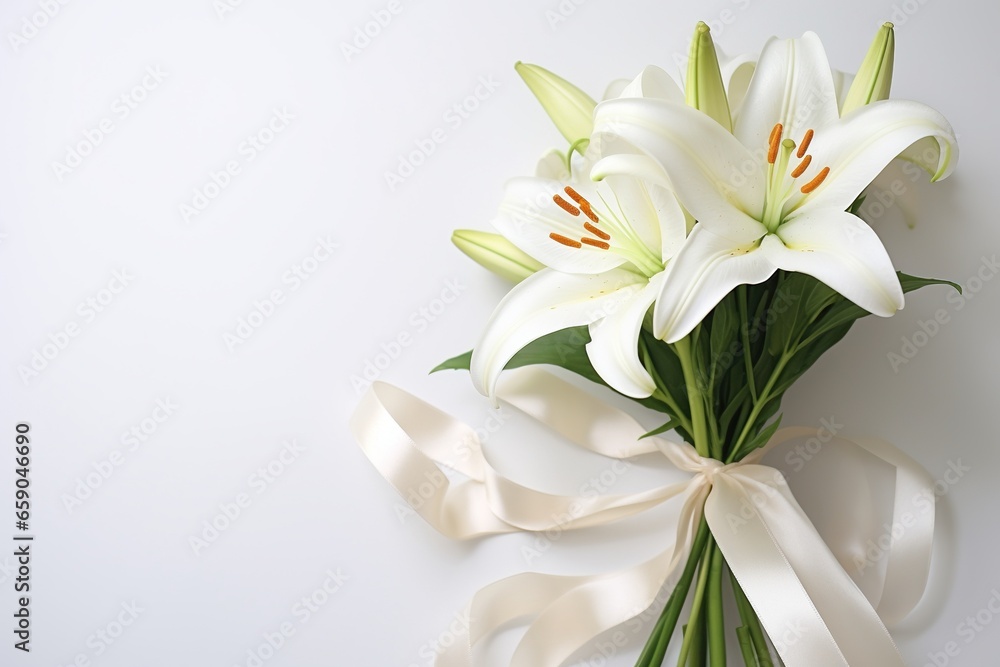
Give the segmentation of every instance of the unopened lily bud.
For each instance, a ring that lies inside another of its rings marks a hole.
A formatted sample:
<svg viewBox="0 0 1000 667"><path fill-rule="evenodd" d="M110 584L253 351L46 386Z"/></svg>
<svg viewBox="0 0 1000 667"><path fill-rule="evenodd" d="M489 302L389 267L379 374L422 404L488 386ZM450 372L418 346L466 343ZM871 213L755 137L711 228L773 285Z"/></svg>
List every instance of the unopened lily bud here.
<svg viewBox="0 0 1000 667"><path fill-rule="evenodd" d="M593 130L593 116L596 103L591 97L577 87L549 71L539 66L518 62L515 69L541 104L560 132L573 146L589 139Z"/></svg>
<svg viewBox="0 0 1000 667"><path fill-rule="evenodd" d="M513 283L519 283L545 266L522 251L505 238L499 234L474 230L454 230L452 237L453 243L464 253L483 267Z"/></svg>
<svg viewBox="0 0 1000 667"><path fill-rule="evenodd" d="M893 71L894 49L894 25L886 21L881 27L875 37L845 99L841 115L845 115L851 111L863 106L889 97Z"/></svg>
<svg viewBox="0 0 1000 667"><path fill-rule="evenodd" d="M691 43L687 74L685 84L685 100L688 105L701 111L714 119L728 131L732 131L732 120L717 53L708 24L699 21Z"/></svg>

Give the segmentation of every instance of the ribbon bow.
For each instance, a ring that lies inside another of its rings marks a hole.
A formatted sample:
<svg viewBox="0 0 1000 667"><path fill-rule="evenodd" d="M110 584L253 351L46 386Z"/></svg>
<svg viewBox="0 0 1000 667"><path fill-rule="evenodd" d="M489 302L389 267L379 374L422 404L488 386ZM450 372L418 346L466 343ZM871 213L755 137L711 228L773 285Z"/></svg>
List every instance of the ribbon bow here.
<svg viewBox="0 0 1000 667"><path fill-rule="evenodd" d="M848 547L825 542L789 490L782 472L758 462L768 451L789 439L817 434L814 429L782 428L765 447L730 465L699 456L692 446L655 437L640 439L645 430L629 415L542 371L530 367L507 373L498 393L499 397L587 450L620 460L660 450L677 470L692 473L688 480L637 493L577 497L548 494L509 481L491 466L474 430L399 388L377 381L362 398L351 420L352 431L372 463L405 498L419 488L421 501L409 505L439 532L455 540L516 531L564 530L607 524L645 511L673 498L684 498L673 546L638 566L590 577L525 573L502 579L478 591L467 606L468 629L437 657L436 667L471 667L475 646L506 623L528 616L530 623L511 660L511 667L558 667L590 639L633 618L649 608L692 547L695 531L703 515L727 562L785 664L791 667L902 667L904 663L884 623L894 623L913 611L928 580L934 521L934 512L918 511L918 498L925 508L932 479L918 463L890 444L874 439L840 439L863 459L865 451L896 468L894 523L906 514L912 519L887 549L885 576L866 597L830 550ZM463 474L468 480L455 484L443 475L441 464ZM848 506L855 498L837 498L833 501Z"/></svg>

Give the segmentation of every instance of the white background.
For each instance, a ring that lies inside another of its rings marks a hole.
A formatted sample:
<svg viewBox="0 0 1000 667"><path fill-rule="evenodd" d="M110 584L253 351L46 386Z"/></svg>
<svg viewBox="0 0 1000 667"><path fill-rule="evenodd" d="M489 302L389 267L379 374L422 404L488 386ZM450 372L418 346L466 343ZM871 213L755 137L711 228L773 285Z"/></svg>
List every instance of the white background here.
<svg viewBox="0 0 1000 667"><path fill-rule="evenodd" d="M854 70L882 19L897 23L896 96L923 101L946 113L960 135L962 155L956 176L938 185L906 182L905 201L919 212L916 230L907 229L895 204L875 224L900 269L953 279L970 287L968 300L948 301L945 288L920 291L893 320L864 320L799 383L785 400L785 424L816 425L835 418L848 434L876 434L903 446L938 479L956 461L970 468L941 501L934 582L918 614L893 631L910 665L922 665L953 640L959 650L948 665L993 665L1000 648L1000 620L967 637L958 625L987 605L1000 582L996 561L998 312L1000 281L975 282L984 260L1000 250L996 215L996 93L998 4L972 0L797 2L790 0L711 0L701 3L577 1L478 3L437 0L406 1L367 46L347 58L342 48L387 4L248 0L221 16L211 0L68 2L46 20L37 0L7 0L0 11L0 159L3 165L0 213L0 384L0 542L13 531L14 425L27 420L33 436L32 653L12 650L13 559L0 547L0 665L246 665L266 634L289 622L296 631L265 665L406 667L427 664L427 650L473 591L502 576L529 569L584 573L635 564L673 539L650 522L590 535L564 535L530 559L521 550L535 539L518 535L453 545L413 517L401 520L399 498L362 455L345 426L359 395L351 379L379 361L379 374L481 428L488 423L487 405L461 373L426 375L437 362L470 348L505 286L457 252L447 240L454 227L487 228L507 177L530 172L537 155L562 141L512 70L517 59L542 64L599 96L608 82L655 63L675 72L696 20L705 19L727 52L758 50L767 36L819 31L835 68ZM489 444L506 472L527 483L559 465L569 492L607 463L560 464L566 447L510 415ZM439 127L445 138L405 182L390 190L383 175ZM285 299L244 343L229 347L223 337L277 288ZM198 553L189 540L242 492L252 500L230 526ZM203 211L186 221L180 210L232 159L240 170ZM949 318L907 363L893 367L889 361L939 308ZM294 606L339 571L348 580L305 624ZM296 289L285 273L312 255L321 237L340 246ZM54 170L105 118L114 129L67 174ZM252 160L242 143L268 126L276 109L295 116ZM268 484L251 477L294 439L303 450ZM158 398L179 406L137 448L121 439L132 427L151 429ZM482 78L500 84L458 123L445 113L474 94ZM132 602L143 611L110 645L96 638ZM35 376L20 371L51 341L64 341ZM634 636L628 650L607 663L627 666L644 637ZM103 292L117 270L132 276L118 293ZM117 451L119 464L106 479L94 475ZM458 283L458 298L440 310L442 291ZM148 67L166 74L138 92ZM638 471L617 490L653 481ZM106 302L91 316L87 298ZM135 103L124 118L122 94Z"/></svg>

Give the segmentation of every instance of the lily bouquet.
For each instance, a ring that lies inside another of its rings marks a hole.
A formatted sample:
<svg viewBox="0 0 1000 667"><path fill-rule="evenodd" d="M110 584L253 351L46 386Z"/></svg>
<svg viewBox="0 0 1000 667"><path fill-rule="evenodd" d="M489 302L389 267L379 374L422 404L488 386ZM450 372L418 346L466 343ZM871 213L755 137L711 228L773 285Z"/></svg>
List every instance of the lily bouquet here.
<svg viewBox="0 0 1000 667"><path fill-rule="evenodd" d="M592 578L523 574L482 590L469 606L473 627L438 659L441 665L471 664L475 646L493 630L521 616L535 617L511 664L535 667L560 665L587 640L635 616L664 590L669 594L636 667L661 666L671 641L680 641L678 665L726 665L728 650L748 666L772 665L775 651L787 665L903 665L884 624L905 615L919 600L929 561L929 544L914 545L889 563L880 600L864 596L811 525L775 470L758 463L763 452L798 432L779 431L781 397L862 316L891 316L904 305L904 293L942 281L898 273L876 232L858 215L866 188L892 160L909 160L938 180L950 174L958 157L955 135L942 114L918 102L889 99L894 41L891 23L881 27L856 76L832 70L818 36L769 40L758 57L728 58L717 49L705 24L697 25L685 76L678 80L653 65L632 80L613 83L601 102L542 67L518 63L517 70L568 143L542 157L535 176L510 180L491 233L459 229L452 240L472 258L516 284L494 311L475 350L443 363L438 369L469 369L475 388L495 402L503 398L592 450L620 458L658 450L692 479L643 494L574 500L522 488L493 471L479 450L456 465L443 444L474 439L424 403L400 404L405 397L382 385L360 409L354 428L371 459L405 496L442 462L471 478L464 485L445 482L420 499L420 513L445 534L461 538L514 530L546 530L557 515L559 528L585 527L626 516L673 497L685 497L674 548L629 571ZM663 425L648 434L567 384L532 373L505 392L501 376L515 368L540 364L562 367L663 414ZM922 479L919 466L887 444L859 440L853 444L898 466L897 493ZM728 595L734 598L739 619L724 618ZM608 423L622 425L610 445Z"/></svg>

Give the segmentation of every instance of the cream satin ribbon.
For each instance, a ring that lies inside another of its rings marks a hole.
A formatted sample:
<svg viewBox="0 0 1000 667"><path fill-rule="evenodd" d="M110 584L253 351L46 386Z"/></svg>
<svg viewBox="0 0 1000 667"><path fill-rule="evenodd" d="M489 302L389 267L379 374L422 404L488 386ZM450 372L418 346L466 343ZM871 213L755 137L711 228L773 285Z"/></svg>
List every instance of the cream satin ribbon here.
<svg viewBox="0 0 1000 667"><path fill-rule="evenodd" d="M547 494L512 482L493 469L474 430L399 388L377 381L362 398L351 420L352 431L372 463L426 521L453 540L516 531L566 530L606 524L645 511L675 497L684 498L674 547L637 566L593 577L524 573L495 582L476 593L466 609L469 629L437 657L437 667L471 667L474 647L508 622L527 617L531 622L512 659L511 667L558 667L589 640L647 610L689 551L702 515L785 664L791 667L891 667L905 664L883 622L894 622L906 616L920 600L928 579L935 513L925 510L932 481L924 469L895 447L879 440L839 438L862 466L866 452L893 466L896 473L893 525L905 526L885 549L885 575L867 599L838 561L835 550L844 561L858 536L846 536L841 543L827 544L793 497L781 472L758 462L769 450L790 439L818 434L815 429L782 428L764 448L731 465L700 457L690 445L653 437L639 440L645 430L627 414L537 368L506 372L498 397L586 449L618 460L659 451L679 470L693 475L686 481L632 494L576 497ZM858 497L839 497L830 489L814 489L847 511L871 513ZM439 466L449 467L469 478L457 484L450 481ZM419 502L410 502L419 488Z"/></svg>

